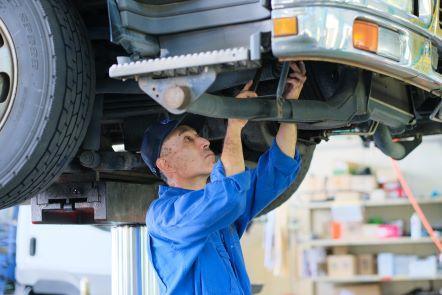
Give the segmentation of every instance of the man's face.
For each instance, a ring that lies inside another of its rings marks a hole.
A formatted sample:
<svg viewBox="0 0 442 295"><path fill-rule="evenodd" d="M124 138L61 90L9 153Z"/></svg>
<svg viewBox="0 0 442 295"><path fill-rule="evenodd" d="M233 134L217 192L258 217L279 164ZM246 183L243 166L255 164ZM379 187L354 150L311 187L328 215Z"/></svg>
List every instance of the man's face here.
<svg viewBox="0 0 442 295"><path fill-rule="evenodd" d="M194 129L188 126L183 125L178 127L167 137L163 143L160 156L166 163L168 169L162 169L163 173L167 175L167 170L171 171L181 178L191 178L203 176L209 176L215 162L215 154L209 149L210 142L204 138L200 137Z"/></svg>

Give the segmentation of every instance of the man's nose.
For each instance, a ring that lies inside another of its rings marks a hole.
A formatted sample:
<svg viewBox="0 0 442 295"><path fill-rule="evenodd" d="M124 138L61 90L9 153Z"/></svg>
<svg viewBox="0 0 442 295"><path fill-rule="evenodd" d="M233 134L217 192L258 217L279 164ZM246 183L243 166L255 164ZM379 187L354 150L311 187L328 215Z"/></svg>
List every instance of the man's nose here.
<svg viewBox="0 0 442 295"><path fill-rule="evenodd" d="M210 141L202 137L200 137L200 147L203 149L208 149L210 145Z"/></svg>

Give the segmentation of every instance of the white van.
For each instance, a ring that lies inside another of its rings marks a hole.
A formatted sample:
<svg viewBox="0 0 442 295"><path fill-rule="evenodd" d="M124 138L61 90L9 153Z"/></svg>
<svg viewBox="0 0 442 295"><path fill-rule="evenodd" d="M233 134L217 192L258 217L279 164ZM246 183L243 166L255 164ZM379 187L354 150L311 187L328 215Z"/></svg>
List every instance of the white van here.
<svg viewBox="0 0 442 295"><path fill-rule="evenodd" d="M110 227L101 227L89 225L39 225L31 223L31 205L22 205L19 210L17 227L16 248L16 295L28 294L80 294L81 285L89 284L89 295L106 295L111 294L111 236Z"/></svg>

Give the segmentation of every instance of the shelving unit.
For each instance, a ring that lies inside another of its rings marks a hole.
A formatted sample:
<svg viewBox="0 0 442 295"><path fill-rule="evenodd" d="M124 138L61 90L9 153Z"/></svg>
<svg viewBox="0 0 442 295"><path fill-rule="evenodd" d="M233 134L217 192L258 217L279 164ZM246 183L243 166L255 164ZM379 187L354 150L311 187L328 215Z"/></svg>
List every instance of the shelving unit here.
<svg viewBox="0 0 442 295"><path fill-rule="evenodd" d="M429 237L420 238L402 237L397 238L375 239L363 239L359 240L343 239L321 239L306 241L302 243L307 244L313 247L327 247L340 246L377 245L400 244L419 244L432 243L432 239Z"/></svg>
<svg viewBox="0 0 442 295"><path fill-rule="evenodd" d="M362 201L355 203L351 204L358 204L365 207L374 207L397 206L411 206L410 202L406 199L399 199L395 200L375 201ZM323 202L314 202L303 204L301 204L301 207L309 209L328 209L332 207L338 205L342 204L332 201L325 201ZM417 201L420 205L435 204L442 204L442 198L429 198L425 199L421 199Z"/></svg>
<svg viewBox="0 0 442 295"><path fill-rule="evenodd" d="M312 280L316 282L327 283L360 283L365 282L363 283L378 282L391 282L414 281L429 281L442 280L442 275L432 276L413 277L407 276L403 276L383 277L376 275L361 275L352 277L344 278L340 278L320 277L312 278Z"/></svg>
<svg viewBox="0 0 442 295"><path fill-rule="evenodd" d="M389 249L399 249L396 246L406 247L412 251L407 254L416 254L414 249L423 249L421 254L429 255L433 254L431 245L434 241L429 237L414 238L408 237L400 237L396 238L372 239L310 239L298 240L300 255L307 249L319 247L331 248L334 247L350 247L352 252L359 254L369 251L373 254L383 251L384 248L389 246ZM334 206L345 205L359 205L375 215L378 212L391 212L388 210L393 210L395 216L401 216L401 219L408 220L411 210L411 205L407 199L399 199L395 200L375 201L364 201L344 203L331 201L314 202L299 204L296 207L304 212L303 221L303 227L308 229L308 232L313 232L313 212L319 210L331 210ZM435 276L428 276L416 277L404 276L382 277L378 275L357 275L350 277L334 277L324 276L309 278L303 278L306 284L304 289L306 294L316 295L318 284L376 283L405 282L411 283L425 281L442 281L442 273ZM425 212L427 208L434 208L436 205L442 212L442 198L423 198L418 201ZM302 269L302 260L299 265ZM387 250L391 252L395 250Z"/></svg>

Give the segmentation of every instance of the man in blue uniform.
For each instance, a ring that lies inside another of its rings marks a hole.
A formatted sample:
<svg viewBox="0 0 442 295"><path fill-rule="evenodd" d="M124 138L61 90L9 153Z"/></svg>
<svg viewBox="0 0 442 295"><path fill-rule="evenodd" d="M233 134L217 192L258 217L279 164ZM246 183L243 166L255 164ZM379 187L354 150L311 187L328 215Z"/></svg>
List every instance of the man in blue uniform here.
<svg viewBox="0 0 442 295"><path fill-rule="evenodd" d="M163 178L167 184L159 187L159 198L151 204L146 217L146 222L148 229L148 255L158 275L158 280L162 294L251 294L251 285L245 267L239 240L243 234L248 223L263 209L283 192L296 179L301 163L299 154L295 152L297 133L296 124L282 122L271 148L261 156L255 169L245 168L241 139L241 131L248 121L239 119L229 119L223 149L220 160L216 162L214 153L210 149L208 140L199 136L193 128L176 121L157 123L148 128L145 133L141 149L142 157L153 173ZM294 63L290 65L292 72L288 77L285 95L286 99L297 99L306 80L304 63ZM255 93L250 91L251 81L237 97L242 98L255 97Z"/></svg>

